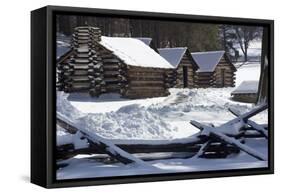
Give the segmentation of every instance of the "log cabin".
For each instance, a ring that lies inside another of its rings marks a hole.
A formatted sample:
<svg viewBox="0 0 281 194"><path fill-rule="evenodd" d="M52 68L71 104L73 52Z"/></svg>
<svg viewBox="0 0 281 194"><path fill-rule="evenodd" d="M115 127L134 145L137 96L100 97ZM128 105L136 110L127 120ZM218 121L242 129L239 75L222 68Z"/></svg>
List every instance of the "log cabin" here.
<svg viewBox="0 0 281 194"><path fill-rule="evenodd" d="M174 81L175 77L171 77L171 72L173 72L173 66L150 47L142 41L134 38L122 38L101 36L101 32L99 28L91 27L77 27L73 36L72 45L72 49L60 57L57 61L58 80L57 85L58 90L66 92L88 92L92 96L98 96L104 93L119 93L121 96L129 98L143 98L165 96L169 94L168 89Z"/></svg>
<svg viewBox="0 0 281 194"><path fill-rule="evenodd" d="M196 71L195 80L197 87L234 87L235 85L235 75L236 69L229 59L225 51L209 51L207 52L199 52L191 53L191 55L194 60L198 66L200 68Z"/></svg>
<svg viewBox="0 0 281 194"><path fill-rule="evenodd" d="M168 61L175 68L176 76L177 77L176 82L173 86L173 87L180 88L191 88L196 87L195 78L196 71L200 68L198 66L191 56L191 54L188 50L187 47L177 47L175 48L159 48L158 50L160 55Z"/></svg>
<svg viewBox="0 0 281 194"><path fill-rule="evenodd" d="M235 87L235 73L236 69L229 59L225 52L226 51L218 51L200 52L190 53L186 47L178 47L176 48L163 48L159 49L159 54L173 65L176 70L177 74L177 83L172 87L185 88L197 88L204 87L202 88L211 87Z"/></svg>

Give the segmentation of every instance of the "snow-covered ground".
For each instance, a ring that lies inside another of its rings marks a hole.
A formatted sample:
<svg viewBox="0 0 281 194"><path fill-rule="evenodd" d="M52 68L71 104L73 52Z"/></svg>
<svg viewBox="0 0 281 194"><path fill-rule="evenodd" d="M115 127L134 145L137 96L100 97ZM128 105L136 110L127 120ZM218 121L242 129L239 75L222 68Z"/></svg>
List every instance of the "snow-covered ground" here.
<svg viewBox="0 0 281 194"><path fill-rule="evenodd" d="M61 163L69 163L70 165L61 169L57 170L57 179L65 179L88 178L99 177L116 176L137 175L166 173L204 171L236 169L256 168L267 167L267 161L260 161L248 155L242 152L237 155L230 156L225 159L207 159L201 158L179 159L170 159L149 161L145 162L152 167L132 165L124 165L120 163L106 164L96 161L92 159L87 155L82 155L60 162ZM246 140L248 144L267 155L267 150L265 149L267 144L267 140Z"/></svg>
<svg viewBox="0 0 281 194"><path fill-rule="evenodd" d="M259 80L260 74L260 63L251 62L248 62L244 63L238 63L234 65L237 67L238 67L236 74L236 86L238 86L244 81L255 81Z"/></svg>
<svg viewBox="0 0 281 194"><path fill-rule="evenodd" d="M170 89L170 95L166 97L134 100L121 98L116 94L105 94L98 98L92 98L85 94L66 94L62 92L57 92L57 111L68 118L73 122L89 129L93 132L104 138L112 140L170 140L189 137L199 131L188 122L194 120L207 123L212 123L217 126L235 117L228 110L228 108L234 108L243 113L253 108L253 104L235 102L230 99L230 94L235 88L209 88L207 89ZM263 162L257 160L242 152L235 156L231 156L226 159L200 159L196 158L186 159L157 160L148 162L153 168L146 169L144 166L137 166L123 165L118 163L105 165L92 159L86 158L90 156L79 155L74 158L63 161L69 163L68 166L57 171L57 178L61 179L127 175L192 171L198 171L262 167L267 166L267 161ZM236 75L237 79L237 85L246 80L258 80L260 70L259 64L250 63L239 67ZM73 142L78 146L83 146L84 142L75 142L78 137L66 135L63 130L58 128L57 139L59 144L64 143L69 141ZM267 151L267 140L248 140L247 138L246 142L266 155ZM251 119L259 123L267 123L267 111L264 111Z"/></svg>

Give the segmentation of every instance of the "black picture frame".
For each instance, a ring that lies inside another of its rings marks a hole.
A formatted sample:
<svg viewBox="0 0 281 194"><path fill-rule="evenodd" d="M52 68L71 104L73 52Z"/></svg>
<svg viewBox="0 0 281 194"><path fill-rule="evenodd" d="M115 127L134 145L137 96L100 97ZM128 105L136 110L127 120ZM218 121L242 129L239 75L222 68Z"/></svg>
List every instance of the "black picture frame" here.
<svg viewBox="0 0 281 194"><path fill-rule="evenodd" d="M190 179L238 176L251 175L270 174L274 174L274 92L274 65L274 20L268 20L224 17L204 16L176 14L113 10L86 8L51 6L47 6L31 12L31 182L46 188L98 185L128 183ZM55 177L55 154L56 104L55 68L56 60L55 55L56 51L55 38L56 33L55 28L56 23L54 18L57 13L63 14L88 15L118 16L138 18L154 18L164 20L177 20L194 22L215 23L213 24L221 23L245 25L259 25L268 29L269 47L269 107L269 138L269 163L268 168L230 170L182 173L147 175L142 175L115 177L94 178L65 180L58 181Z"/></svg>

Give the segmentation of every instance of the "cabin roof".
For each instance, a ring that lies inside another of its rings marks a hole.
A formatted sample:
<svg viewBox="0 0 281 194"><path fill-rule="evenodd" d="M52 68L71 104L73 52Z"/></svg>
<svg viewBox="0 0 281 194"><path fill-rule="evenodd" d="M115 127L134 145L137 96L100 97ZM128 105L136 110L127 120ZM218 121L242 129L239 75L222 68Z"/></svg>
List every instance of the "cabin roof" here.
<svg viewBox="0 0 281 194"><path fill-rule="evenodd" d="M192 57L199 67L200 68L196 71L199 72L213 72L221 59L224 56L225 52L226 51L209 51L207 52L197 52L191 53Z"/></svg>
<svg viewBox="0 0 281 194"><path fill-rule="evenodd" d="M147 37L135 37L133 38L137 39L141 41L151 48L156 52L159 53L159 52L152 39L153 38Z"/></svg>
<svg viewBox="0 0 281 194"><path fill-rule="evenodd" d="M259 82L257 81L243 81L235 90L231 92L232 96L234 94L256 94L258 92L258 88Z"/></svg>
<svg viewBox="0 0 281 194"><path fill-rule="evenodd" d="M174 66L175 69L180 63L187 49L187 47L178 47L176 48L159 48L158 50L160 55L167 60L170 64Z"/></svg>
<svg viewBox="0 0 281 194"><path fill-rule="evenodd" d="M147 45L149 46L151 44L152 40L152 38L146 37L137 37L134 39L137 39L141 41Z"/></svg>
<svg viewBox="0 0 281 194"><path fill-rule="evenodd" d="M102 36L100 41L99 43L107 49L113 52L113 54L120 58L122 60L128 65L143 67L162 68L168 69L175 68L167 61L151 48L148 46L142 41L135 38L128 38L110 37Z"/></svg>

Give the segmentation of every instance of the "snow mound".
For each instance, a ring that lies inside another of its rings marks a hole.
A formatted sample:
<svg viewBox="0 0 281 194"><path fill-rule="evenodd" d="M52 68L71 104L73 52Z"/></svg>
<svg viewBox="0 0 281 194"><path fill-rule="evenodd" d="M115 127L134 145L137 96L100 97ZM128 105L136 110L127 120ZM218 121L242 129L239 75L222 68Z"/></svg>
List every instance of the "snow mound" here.
<svg viewBox="0 0 281 194"><path fill-rule="evenodd" d="M84 114L79 111L74 107L73 107L67 99L69 95L69 94L62 92L57 92L57 96L56 105L57 110L55 110L68 118L73 121L78 118L84 115Z"/></svg>
<svg viewBox="0 0 281 194"><path fill-rule="evenodd" d="M70 103L67 99L68 94L65 94L58 92L57 99L57 111L65 116L74 123L78 125L83 128L90 129L94 132L101 136L105 138L112 139L170 139L173 137L173 133L178 129L173 128L167 123L162 120L159 115L147 110L146 108L136 104L125 106L121 108L115 112L88 114L84 114L79 111L73 106Z"/></svg>
<svg viewBox="0 0 281 194"><path fill-rule="evenodd" d="M147 102L144 106L143 101L131 100L127 99L127 104L124 102L120 108L107 112L95 112L91 113L87 112L82 112L72 105L68 98L68 94L58 92L57 99L57 111L82 128L90 130L98 135L108 139L123 139L138 140L142 139L151 140L164 140L178 138L184 138L196 132L190 124L190 120L197 120L202 122L211 123L217 126L235 117L227 110L230 108L239 110L241 114L249 111L255 106L252 104L235 102L231 100L230 94L233 88L213 88L201 89L170 89L171 94L167 97L156 100L152 99L146 99ZM257 122L262 123L266 123L267 119L267 112L255 116L253 119ZM98 104L99 102L86 101L84 106ZM154 103L147 103L151 100ZM108 104L113 104L109 100ZM96 108L100 109L102 107L98 106Z"/></svg>
<svg viewBox="0 0 281 194"><path fill-rule="evenodd" d="M85 125L86 128L90 128L99 135L105 138L114 139L169 139L173 137L173 134L176 129L173 129L168 123L164 122L158 114L152 112L147 110L146 108L136 104L125 106L115 112L103 113L90 114L80 119L80 125Z"/></svg>

